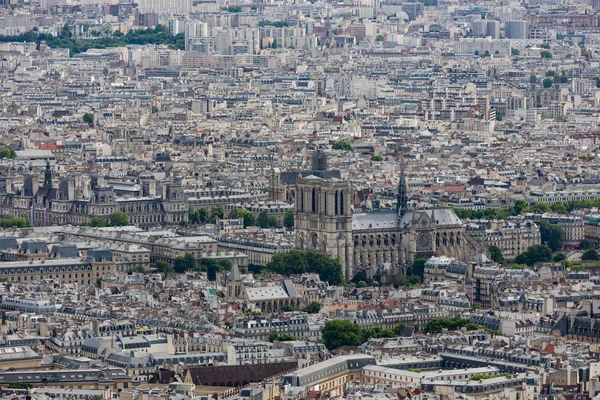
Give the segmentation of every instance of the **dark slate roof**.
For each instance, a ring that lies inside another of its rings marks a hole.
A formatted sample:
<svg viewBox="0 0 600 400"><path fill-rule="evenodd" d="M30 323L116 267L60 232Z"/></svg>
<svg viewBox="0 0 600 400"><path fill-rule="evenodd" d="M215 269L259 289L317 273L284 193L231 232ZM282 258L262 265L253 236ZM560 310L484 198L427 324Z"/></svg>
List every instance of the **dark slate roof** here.
<svg viewBox="0 0 600 400"><path fill-rule="evenodd" d="M110 250L108 249L96 249L92 250L89 250L87 254L87 259L85 260L89 261L102 262L102 258L105 258L105 261L112 261L112 254Z"/></svg>
<svg viewBox="0 0 600 400"><path fill-rule="evenodd" d="M295 185L299 174L304 178L308 176L313 175L322 179L331 179L335 178L337 179L341 179L341 175L339 170L327 170L323 171L297 171L281 172L280 177L281 183L288 186Z"/></svg>
<svg viewBox="0 0 600 400"><path fill-rule="evenodd" d="M19 248L16 238L12 237L4 237L0 238L0 250L15 249L15 250Z"/></svg>
<svg viewBox="0 0 600 400"><path fill-rule="evenodd" d="M74 245L54 245L51 251L51 255L55 258L79 258L79 253L77 247Z"/></svg>
<svg viewBox="0 0 600 400"><path fill-rule="evenodd" d="M28 249L31 254L40 253L46 253L47 251L47 243L44 241L34 241L30 242L24 242L22 243L21 248L24 253L28 251Z"/></svg>
<svg viewBox="0 0 600 400"><path fill-rule="evenodd" d="M271 363L248 365L223 366L203 367L193 367L188 370L191 376L192 380L196 385L215 386L227 386L231 387L240 385L244 385L251 382L259 382L267 378L277 375L297 370L298 366L297 362L294 361L290 362Z"/></svg>
<svg viewBox="0 0 600 400"><path fill-rule="evenodd" d="M415 327L412 325L404 325L400 334L401 337L412 337L413 334L415 330Z"/></svg>

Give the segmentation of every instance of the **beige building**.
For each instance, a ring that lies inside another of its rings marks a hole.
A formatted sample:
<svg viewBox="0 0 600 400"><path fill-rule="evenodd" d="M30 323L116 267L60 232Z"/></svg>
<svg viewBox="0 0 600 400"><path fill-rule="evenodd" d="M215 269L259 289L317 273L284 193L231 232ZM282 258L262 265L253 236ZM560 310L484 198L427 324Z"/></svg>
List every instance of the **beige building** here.
<svg viewBox="0 0 600 400"><path fill-rule="evenodd" d="M475 220L469 222L466 227L468 235L482 243L486 248L490 246L498 246L502 251L505 258L513 258L525 251L532 245L539 245L541 241L540 227L531 221L502 221L494 220L490 221L484 220Z"/></svg>

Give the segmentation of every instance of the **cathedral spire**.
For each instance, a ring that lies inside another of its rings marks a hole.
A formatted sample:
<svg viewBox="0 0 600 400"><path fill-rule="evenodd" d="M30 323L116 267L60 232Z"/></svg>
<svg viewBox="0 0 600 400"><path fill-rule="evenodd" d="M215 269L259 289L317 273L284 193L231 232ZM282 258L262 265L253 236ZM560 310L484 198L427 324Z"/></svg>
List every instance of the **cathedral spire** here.
<svg viewBox="0 0 600 400"><path fill-rule="evenodd" d="M408 196L407 187L404 168L404 164L401 163L401 167L400 178L398 187L397 200L397 209L398 217L401 218L407 210Z"/></svg>

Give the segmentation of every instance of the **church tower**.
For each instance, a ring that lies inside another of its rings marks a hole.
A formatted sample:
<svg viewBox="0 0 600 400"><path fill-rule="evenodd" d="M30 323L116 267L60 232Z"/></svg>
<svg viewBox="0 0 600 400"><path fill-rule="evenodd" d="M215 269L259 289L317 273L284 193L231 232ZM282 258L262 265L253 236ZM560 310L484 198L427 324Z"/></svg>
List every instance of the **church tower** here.
<svg viewBox="0 0 600 400"><path fill-rule="evenodd" d="M234 301L242 299L242 294L244 285L241 279L241 276L238 265L237 260L234 258L232 261L231 271L227 280L227 298L229 302Z"/></svg>
<svg viewBox="0 0 600 400"><path fill-rule="evenodd" d="M354 275L352 229L352 200L353 194L351 186L348 182L337 179L323 179L312 174L303 178L299 177L296 184L295 213L295 247L302 250L309 250L327 252L332 258L338 258L344 270L345 279L351 279Z"/></svg>
<svg viewBox="0 0 600 400"><path fill-rule="evenodd" d="M400 220L407 210L408 206L408 194L406 181L404 169L402 165L401 169L400 178L398 187L397 200L397 208L398 220Z"/></svg>

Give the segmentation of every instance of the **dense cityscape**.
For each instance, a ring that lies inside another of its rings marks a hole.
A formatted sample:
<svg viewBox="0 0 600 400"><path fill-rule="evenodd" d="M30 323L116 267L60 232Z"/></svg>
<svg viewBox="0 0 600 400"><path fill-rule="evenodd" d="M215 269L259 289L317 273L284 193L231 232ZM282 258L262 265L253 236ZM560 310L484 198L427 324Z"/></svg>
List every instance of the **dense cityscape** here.
<svg viewBox="0 0 600 400"><path fill-rule="evenodd" d="M600 391L600 0L463 1L459 0L107 0L0 0L0 400L293 400L337 398L352 400L599 400Z"/></svg>

